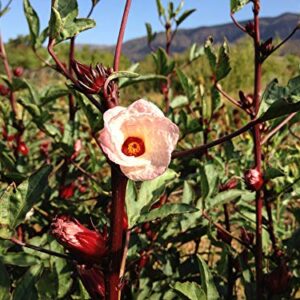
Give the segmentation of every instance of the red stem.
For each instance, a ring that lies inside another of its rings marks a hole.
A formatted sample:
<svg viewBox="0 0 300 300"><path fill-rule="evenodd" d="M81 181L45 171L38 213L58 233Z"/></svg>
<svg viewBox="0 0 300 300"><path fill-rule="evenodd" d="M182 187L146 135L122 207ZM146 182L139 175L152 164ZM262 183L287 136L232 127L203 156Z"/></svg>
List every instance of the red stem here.
<svg viewBox="0 0 300 300"><path fill-rule="evenodd" d="M127 180L128 180L117 168L113 167L111 168L112 176L111 180L112 182L112 207L111 224L110 239L111 237L110 252L111 257L110 266L110 272L108 276L108 291L109 295L108 299L113 300L118 300L120 295L120 288L119 284L120 278L120 271L123 253L123 235L124 231L123 226L124 211Z"/></svg>
<svg viewBox="0 0 300 300"><path fill-rule="evenodd" d="M263 260L262 237L262 220L263 198L263 194L261 190L256 192L256 246L255 251L256 281L256 299L263 299ZM255 0L253 12L254 12L254 47L255 51L254 55L255 69L254 90L253 105L255 113L255 116L257 116L259 110L261 95L262 64L260 57L260 29L259 20L260 0ZM254 144L255 164L258 171L262 173L262 162L261 139L261 135L260 128L259 124L254 126Z"/></svg>
<svg viewBox="0 0 300 300"><path fill-rule="evenodd" d="M115 51L114 62L114 70L116 73L119 69L120 58L122 49L123 40L127 22L131 4L131 0L127 0L126 2L124 11L122 19L119 33L116 47Z"/></svg>
<svg viewBox="0 0 300 300"><path fill-rule="evenodd" d="M73 70L71 65L75 55L75 36L71 38L70 42L69 61L69 72L72 77L73 77ZM68 95L69 99L69 119L70 121L74 121L75 119L76 110L74 97L72 93L71 93Z"/></svg>

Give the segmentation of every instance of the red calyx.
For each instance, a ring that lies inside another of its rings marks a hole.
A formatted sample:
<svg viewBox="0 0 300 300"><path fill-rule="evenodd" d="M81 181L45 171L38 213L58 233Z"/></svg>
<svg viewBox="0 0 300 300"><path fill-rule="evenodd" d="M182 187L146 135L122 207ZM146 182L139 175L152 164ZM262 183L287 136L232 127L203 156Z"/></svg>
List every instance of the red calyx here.
<svg viewBox="0 0 300 300"><path fill-rule="evenodd" d="M90 267L85 265L77 265L77 270L80 278L84 286L88 292L92 299L104 299L105 295L105 284L104 275L102 271L98 268L94 267Z"/></svg>
<svg viewBox="0 0 300 300"><path fill-rule="evenodd" d="M24 71L23 67L18 67L14 69L13 68L13 72L14 76L19 77L21 77L23 75Z"/></svg>
<svg viewBox="0 0 300 300"><path fill-rule="evenodd" d="M262 173L260 172L255 168L248 170L244 173L244 179L248 189L254 191L259 191L262 187L264 183L264 181Z"/></svg>
<svg viewBox="0 0 300 300"><path fill-rule="evenodd" d="M95 230L91 230L82 225L78 220L69 216L59 216L54 219L51 225L51 233L57 240L61 244L75 257L75 259L86 264L99 264L104 256L107 254L108 246L108 238L106 233L101 233Z"/></svg>
<svg viewBox="0 0 300 300"><path fill-rule="evenodd" d="M219 190L221 191L224 191L236 188L237 184L238 184L238 180L236 178L232 178L229 180L224 184L222 184L219 186Z"/></svg>
<svg viewBox="0 0 300 300"><path fill-rule="evenodd" d="M19 153L20 153L24 156L27 156L29 152L29 150L26 144L24 143L26 142L20 141L18 145L18 149L17 149Z"/></svg>
<svg viewBox="0 0 300 300"><path fill-rule="evenodd" d="M60 197L64 199L68 199L72 197L74 194L75 188L75 184L73 183L70 184L65 186L62 186L59 193Z"/></svg>
<svg viewBox="0 0 300 300"><path fill-rule="evenodd" d="M0 95L3 96L7 96L9 94L10 90L9 88L1 84L0 85Z"/></svg>
<svg viewBox="0 0 300 300"><path fill-rule="evenodd" d="M106 80L109 76L111 74L111 70L107 68L100 64L97 64L95 68L80 63L75 60L73 60L71 65L76 75L78 80L77 82L81 89L85 92L89 94L98 94L104 86Z"/></svg>

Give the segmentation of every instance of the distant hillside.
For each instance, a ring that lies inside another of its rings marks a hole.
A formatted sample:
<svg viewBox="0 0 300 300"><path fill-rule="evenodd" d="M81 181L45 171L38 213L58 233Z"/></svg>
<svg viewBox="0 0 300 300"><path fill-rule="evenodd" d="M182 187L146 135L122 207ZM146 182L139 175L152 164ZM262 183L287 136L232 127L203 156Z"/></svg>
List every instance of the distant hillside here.
<svg viewBox="0 0 300 300"><path fill-rule="evenodd" d="M184 51L194 43L203 44L208 36L212 35L216 43L223 41L224 37L226 37L228 41L232 43L244 36L244 35L234 24L231 23L222 25L206 27L200 27L192 29L185 29L179 30L173 42L172 51L175 52L180 53ZM283 39L291 32L300 21L300 15L290 13L286 13L277 17L261 18L261 30L262 38L266 39L270 37L276 38L277 37ZM123 54L132 60L135 61L141 60L144 56L150 53L147 43L147 37L143 37L127 41L123 46ZM300 29L294 36L292 40L285 47L285 52L291 52L296 54L300 54ZM163 48L165 39L164 33L158 33L153 45L155 49L161 45ZM241 23L244 24L249 21L246 21ZM108 49L112 49L112 47L108 47Z"/></svg>

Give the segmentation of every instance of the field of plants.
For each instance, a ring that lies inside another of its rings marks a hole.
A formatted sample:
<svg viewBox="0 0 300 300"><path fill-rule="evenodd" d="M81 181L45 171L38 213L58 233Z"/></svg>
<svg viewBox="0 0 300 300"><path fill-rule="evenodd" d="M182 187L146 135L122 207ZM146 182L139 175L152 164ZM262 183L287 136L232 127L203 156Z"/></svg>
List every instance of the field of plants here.
<svg viewBox="0 0 300 300"><path fill-rule="evenodd" d="M39 15L30 0L23 0L24 14L28 23L28 35L15 38L4 44L5 28L1 28L0 45L0 300L76 300L101 299L168 300L179 299L202 300L300 299L300 58L291 54L281 55L280 50L300 29L300 21L284 39L280 40L275 36L265 40L261 38L260 16L262 3L258 0L229 0L231 20L245 36L231 46L224 37L224 43L215 44L210 36L204 44L196 43L183 54L172 53L172 44L179 29L195 10L185 9L184 1L169 1L165 6L160 0L152 1L165 34L165 46L157 49L152 45L157 36L148 22L145 29L151 54L134 64L121 52L132 0L124 0L123 14L114 53L87 46L77 45L76 36L96 26L93 18L94 8L101 5L101 0L91 0L89 16L80 16L77 0L48 0L51 12L47 28L41 28ZM239 23L235 16L245 6L252 6L252 20L247 23ZM5 19L13 0L0 0L0 17Z"/></svg>

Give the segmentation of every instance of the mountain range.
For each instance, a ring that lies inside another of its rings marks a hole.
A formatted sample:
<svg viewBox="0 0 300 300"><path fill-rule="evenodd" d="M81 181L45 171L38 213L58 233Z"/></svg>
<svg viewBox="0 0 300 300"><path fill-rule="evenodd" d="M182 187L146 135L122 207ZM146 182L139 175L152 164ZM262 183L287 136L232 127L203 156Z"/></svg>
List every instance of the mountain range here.
<svg viewBox="0 0 300 300"><path fill-rule="evenodd" d="M181 53L188 49L194 42L200 45L204 43L208 36L212 36L215 42L218 43L223 41L225 37L230 43L234 43L246 35L232 23L213 26L204 26L191 29L182 29L177 32L172 44L172 52ZM291 13L286 13L276 17L265 17L260 19L261 36L264 41L270 37L283 39L290 34L297 25L300 24L300 15ZM147 36L126 41L123 45L123 54L133 61L138 61L144 58L150 51L147 42ZM282 51L300 55L300 28L284 47ZM159 32L152 44L153 48L164 47L165 43L165 36L163 32ZM240 23L246 25L250 20L246 20L246 21ZM114 48L112 47L108 47L109 50Z"/></svg>

